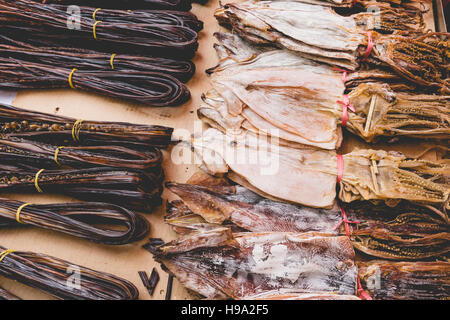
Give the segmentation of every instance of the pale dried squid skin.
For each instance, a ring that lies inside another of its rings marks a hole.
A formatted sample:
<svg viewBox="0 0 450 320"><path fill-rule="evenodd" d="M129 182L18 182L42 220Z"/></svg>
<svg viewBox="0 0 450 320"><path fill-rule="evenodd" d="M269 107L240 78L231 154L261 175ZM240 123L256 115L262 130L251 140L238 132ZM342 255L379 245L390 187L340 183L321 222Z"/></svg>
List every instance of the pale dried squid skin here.
<svg viewBox="0 0 450 320"><path fill-rule="evenodd" d="M342 131L339 125L339 115L342 114L341 107L336 101L341 99L345 88L340 74L331 68L300 57L286 50L273 50L258 52L234 35L223 33L216 35L220 43L216 48L222 61L214 68L210 69L211 76L210 81L214 89L202 95L204 103L198 111L200 117L213 126L222 130L251 130L279 138L283 143L302 144L333 150L340 146L342 139ZM244 46L243 54L235 46Z"/></svg>
<svg viewBox="0 0 450 320"><path fill-rule="evenodd" d="M358 262L359 272L362 285L374 299L381 300L448 300L450 297L450 263L446 262L394 262L378 260L367 262Z"/></svg>
<svg viewBox="0 0 450 320"><path fill-rule="evenodd" d="M330 9L325 7L295 2L248 1L243 3L227 4L216 12L216 16L220 22L230 25L246 39L256 43L277 45L299 53L310 59L355 71L358 66L357 57L357 49L364 40L365 36L363 32L358 31L355 20L351 17L340 16Z"/></svg>
<svg viewBox="0 0 450 320"><path fill-rule="evenodd" d="M357 109L355 113L350 113L347 128L368 142L372 142L381 137L391 137L406 136L419 139L431 139L450 140L450 96L436 95L413 94L395 93L387 84L371 83L365 83L360 85L349 94L350 102Z"/></svg>
<svg viewBox="0 0 450 320"><path fill-rule="evenodd" d="M201 239L202 244L217 242L211 239L206 239L199 235L191 242L193 249L185 246L181 249L177 249L177 243L173 242L158 248L154 252L156 260L161 263L187 288L208 298L217 296L218 291L231 299L240 299L270 291L282 289L295 289L312 293L319 292L329 292L345 295L356 295L357 268L354 262L354 252L348 237L336 237L328 234L318 233L241 233L233 234L233 238L219 246L215 245L211 246L205 245L201 247L196 245L197 239ZM189 242L185 237L182 242Z"/></svg>
<svg viewBox="0 0 450 320"><path fill-rule="evenodd" d="M207 129L201 137L195 137L192 142L193 148L202 158L210 173L214 175L217 173L217 168L223 169L225 163L229 171L241 176L250 184L264 193L285 201L296 203L319 208L332 208L335 202L336 192L336 179L337 169L336 152L305 147L301 149L297 149L274 145L265 141L261 142L260 138L247 132L239 140L235 137L230 137L215 129Z"/></svg>

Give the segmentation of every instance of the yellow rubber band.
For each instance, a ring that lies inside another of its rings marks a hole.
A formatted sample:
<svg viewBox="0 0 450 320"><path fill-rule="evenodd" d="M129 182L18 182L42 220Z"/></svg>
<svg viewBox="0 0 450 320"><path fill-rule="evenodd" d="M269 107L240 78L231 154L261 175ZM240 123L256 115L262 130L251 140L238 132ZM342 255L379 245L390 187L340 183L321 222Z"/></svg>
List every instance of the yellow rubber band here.
<svg viewBox="0 0 450 320"><path fill-rule="evenodd" d="M97 8L93 13L92 17L94 21L95 19L96 21L96 13L97 15L98 11L103 10L101 8Z"/></svg>
<svg viewBox="0 0 450 320"><path fill-rule="evenodd" d="M0 253L0 262L2 262L5 257L11 253L16 252L13 250L6 250Z"/></svg>
<svg viewBox="0 0 450 320"><path fill-rule="evenodd" d="M22 224L24 223L20 220L20 215L23 209L28 206L32 204L30 203L26 203L22 205L17 209L16 216L16 221Z"/></svg>
<svg viewBox="0 0 450 320"><path fill-rule="evenodd" d="M75 142L79 142L80 141L79 134L81 130L81 125L83 121L84 120L77 120L74 124L72 128L72 137Z"/></svg>
<svg viewBox="0 0 450 320"><path fill-rule="evenodd" d="M75 67L71 72L68 79L70 87L73 89L75 89L75 88L72 81L73 75L77 70Z"/></svg>
<svg viewBox="0 0 450 320"><path fill-rule="evenodd" d="M96 21L93 26L93 35L95 40L97 40L96 29L97 25L103 21Z"/></svg>
<svg viewBox="0 0 450 320"><path fill-rule="evenodd" d="M55 161L58 166L62 166L61 165L58 161L58 155L61 149L63 149L66 147L59 147L55 150L54 159Z"/></svg>
<svg viewBox="0 0 450 320"><path fill-rule="evenodd" d="M114 70L114 60L116 56L115 52L114 54L111 55L110 64L112 69Z"/></svg>
<svg viewBox="0 0 450 320"><path fill-rule="evenodd" d="M36 189L39 193L43 193L42 189L39 186L38 181L39 175L46 169L42 169L40 170L36 173L35 180L35 185Z"/></svg>

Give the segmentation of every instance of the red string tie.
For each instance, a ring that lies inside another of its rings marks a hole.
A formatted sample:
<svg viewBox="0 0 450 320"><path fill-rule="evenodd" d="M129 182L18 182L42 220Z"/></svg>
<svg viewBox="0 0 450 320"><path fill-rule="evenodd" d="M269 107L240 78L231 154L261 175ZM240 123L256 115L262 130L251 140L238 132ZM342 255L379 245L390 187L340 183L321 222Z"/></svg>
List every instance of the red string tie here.
<svg viewBox="0 0 450 320"><path fill-rule="evenodd" d="M348 95L344 95L343 97L343 101L337 101L337 103L341 104L343 107L342 126L345 127L347 124L349 117L348 113L348 109L352 110L350 111L356 112L355 108L350 104L350 101Z"/></svg>
<svg viewBox="0 0 450 320"><path fill-rule="evenodd" d="M344 224L347 238L348 237L350 237L351 233L350 234L350 229L349 224L358 224L361 222L359 221L352 221L348 220L345 210L341 207L340 209L343 217L343 220L338 223L334 228L333 230L335 230L339 229L342 224Z"/></svg>
<svg viewBox="0 0 450 320"><path fill-rule="evenodd" d="M367 61L367 60L371 53L374 47L373 36L372 38L372 34L369 30L369 32L367 32L368 40L368 44L367 49L363 58L362 61Z"/></svg>
<svg viewBox="0 0 450 320"><path fill-rule="evenodd" d="M357 283L357 296L362 299L365 300L373 300L371 296L364 290L362 286L358 274Z"/></svg>
<svg viewBox="0 0 450 320"><path fill-rule="evenodd" d="M342 72L342 82L345 84L346 83L349 72L348 70L347 72L347 70L335 67L335 68L332 69L335 71Z"/></svg>

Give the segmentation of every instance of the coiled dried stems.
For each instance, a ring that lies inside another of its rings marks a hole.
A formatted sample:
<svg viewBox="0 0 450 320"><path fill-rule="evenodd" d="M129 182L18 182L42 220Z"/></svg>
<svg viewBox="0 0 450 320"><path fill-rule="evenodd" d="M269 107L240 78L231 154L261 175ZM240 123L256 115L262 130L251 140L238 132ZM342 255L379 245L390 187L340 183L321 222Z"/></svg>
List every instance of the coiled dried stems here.
<svg viewBox="0 0 450 320"><path fill-rule="evenodd" d="M43 4L47 4L56 3L54 4L83 5L97 7L107 8L130 9L153 9L176 10L181 10L186 11L190 10L192 6L190 0L123 0L119 1L103 0L34 0Z"/></svg>
<svg viewBox="0 0 450 320"><path fill-rule="evenodd" d="M133 300L138 298L139 294L137 289L133 284L126 280L110 274L97 271L60 259L47 255L30 252L13 251L4 256L0 264L0 275L15 280L31 287L36 288L49 294L59 299L86 300ZM75 272L79 277L79 283L71 280ZM5 252L6 248L0 247L0 253Z"/></svg>
<svg viewBox="0 0 450 320"><path fill-rule="evenodd" d="M103 6L101 8L95 7L99 4L95 4L94 6L83 6L79 7L81 17L105 22L126 23L136 23L155 24L181 26L187 27L197 32L203 29L203 24L193 13L181 11L155 10L138 10L108 9ZM62 11L66 11L70 10L69 6L65 5L53 5L51 6Z"/></svg>
<svg viewBox="0 0 450 320"><path fill-rule="evenodd" d="M147 221L142 217L124 208L114 205L103 203L69 203L38 205L34 204L28 204L18 201L4 199L0 199L0 226L5 227L5 226L14 227L22 224L59 232L98 243L110 245L122 245L138 241L142 239L148 234L150 227Z"/></svg>
<svg viewBox="0 0 450 320"><path fill-rule="evenodd" d="M118 146L70 147L57 147L48 144L10 137L7 139L0 139L0 155L3 164L10 164L14 165L18 163L32 167L48 169L64 167L78 168L101 167L99 166L141 170L149 172L154 171L160 171L162 159L162 154L160 150L153 147L149 147L148 151L142 152L133 150Z"/></svg>
<svg viewBox="0 0 450 320"><path fill-rule="evenodd" d="M164 79L166 75L172 76L180 81L185 82L191 79L195 72L195 65L190 61L177 60L166 58L146 56L140 56L125 54L111 54L69 47L65 48L57 47L50 47L55 44L49 43L46 47L38 46L34 46L27 42L23 42L0 35L0 56L6 58L10 58L21 61L37 62L41 64L63 67L72 66L85 71L110 71L112 70L125 73L130 71L137 72L162 73L161 77Z"/></svg>
<svg viewBox="0 0 450 320"><path fill-rule="evenodd" d="M150 146L165 148L170 144L173 128L161 126L147 125L141 125L122 122L112 122L80 120L33 111L18 108L6 105L0 105L0 133L8 137L14 137L47 142L57 146L75 145L80 144L86 146L102 146L109 145L124 146L130 149L139 150L148 150Z"/></svg>
<svg viewBox="0 0 450 320"><path fill-rule="evenodd" d="M76 170L71 169L65 170L46 170L32 171L18 167L0 171L0 192L25 192L54 193L63 194L88 201L97 201L118 204L130 209L141 211L152 211L154 207L161 204L161 198L162 188L161 183L164 177L162 169L151 173L147 172L109 168L95 168Z"/></svg>
<svg viewBox="0 0 450 320"><path fill-rule="evenodd" d="M193 57L198 47L198 33L187 26L140 23L120 23L81 18L76 28L68 28L68 21L70 14L53 6L47 6L26 0L13 1L9 0L0 0L0 23L3 33L22 39L25 31L35 35L34 40L39 39L52 40L55 46L65 43L74 46L88 48L95 48L101 51L115 52L120 53L132 52L166 57L170 56L185 59L189 59Z"/></svg>
<svg viewBox="0 0 450 320"><path fill-rule="evenodd" d="M56 89L71 88L94 93L113 98L150 106L174 106L182 104L190 99L190 93L186 86L172 76L159 73L134 71L127 72L103 71L85 71L74 68L69 68L18 60L11 58L0 58L0 88L17 90L24 89Z"/></svg>

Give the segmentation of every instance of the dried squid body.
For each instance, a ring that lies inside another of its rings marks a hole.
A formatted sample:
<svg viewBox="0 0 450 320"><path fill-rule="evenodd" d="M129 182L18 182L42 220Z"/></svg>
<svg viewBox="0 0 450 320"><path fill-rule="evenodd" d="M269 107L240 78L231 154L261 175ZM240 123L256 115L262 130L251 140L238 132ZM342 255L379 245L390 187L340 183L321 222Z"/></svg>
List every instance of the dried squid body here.
<svg viewBox="0 0 450 320"><path fill-rule="evenodd" d="M362 285L370 294L374 299L381 300L448 300L450 297L450 263L446 262L395 262L377 260L358 264L360 277Z"/></svg>
<svg viewBox="0 0 450 320"><path fill-rule="evenodd" d="M340 208L321 209L285 203L264 198L241 186L228 183L219 179L208 178L209 181L198 181L186 184L168 183L167 188L181 198L168 204L165 220L178 234L187 234L194 231L209 230L222 226L230 227L235 232L249 231L254 232L321 232L347 234L344 226L339 223L343 220ZM354 247L368 255L383 259L398 260L420 260L441 256L450 250L449 224L430 207L401 201L396 206L367 202L355 202L344 205L349 221L357 221L357 224L350 224L350 238Z"/></svg>
<svg viewBox="0 0 450 320"><path fill-rule="evenodd" d="M335 152L305 147L301 149L287 147L278 145L262 137L247 132L240 137L230 137L215 129L208 129L202 136L193 138L192 143L193 148L203 161L204 167L212 174L221 174L227 173L232 180L238 180L243 186L249 184L261 194L274 198L302 204L313 207L332 207L335 201L336 193L336 179L337 165Z"/></svg>
<svg viewBox="0 0 450 320"><path fill-rule="evenodd" d="M211 83L214 88L202 96L204 103L198 111L200 117L217 125L223 130L236 131L244 129L263 133L293 144L303 144L333 150L341 146L342 134L339 124L339 116L342 112L342 107L335 102L341 99L345 89L340 74L328 66L316 63L286 50L271 50L262 52L236 36L224 33L215 34L219 41L216 50L221 61L217 67L209 69Z"/></svg>
<svg viewBox="0 0 450 320"><path fill-rule="evenodd" d="M307 58L351 70L355 70L358 66L357 57L357 50L359 46L365 39L364 33L357 30L356 21L351 17L343 17L326 7L296 2L264 1L248 1L244 2L228 4L216 11L216 18L222 23L229 25L246 39L257 44L273 44L296 52Z"/></svg>
<svg viewBox="0 0 450 320"><path fill-rule="evenodd" d="M226 135L215 129L208 129L202 136L194 137L192 141L193 148L203 161L204 168L213 175L227 174L230 179L266 197L319 208L333 208L336 195L336 186L338 175L338 155L333 151L323 150L305 147L301 149L279 145L248 132L239 137ZM450 189L445 181L450 172L449 161L433 162L407 158L400 154L387 152L380 150L357 150L343 156L344 165L338 198L345 203L360 200L376 200L401 199L439 205L446 203L449 197Z"/></svg>
<svg viewBox="0 0 450 320"><path fill-rule="evenodd" d="M319 233L253 233L231 234L227 228L223 228L205 232L194 233L153 249L156 260L164 265L187 288L207 298L223 298L242 299L274 290L291 289L312 293L319 292L329 292L352 296L356 294L357 267L354 262L354 251L348 238Z"/></svg>

